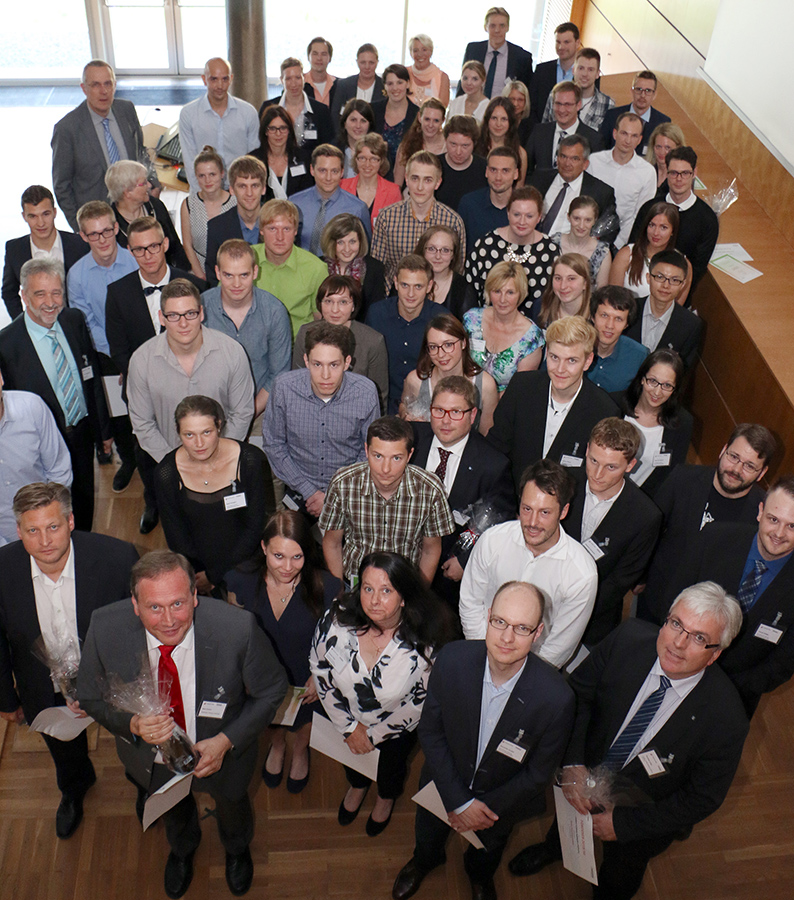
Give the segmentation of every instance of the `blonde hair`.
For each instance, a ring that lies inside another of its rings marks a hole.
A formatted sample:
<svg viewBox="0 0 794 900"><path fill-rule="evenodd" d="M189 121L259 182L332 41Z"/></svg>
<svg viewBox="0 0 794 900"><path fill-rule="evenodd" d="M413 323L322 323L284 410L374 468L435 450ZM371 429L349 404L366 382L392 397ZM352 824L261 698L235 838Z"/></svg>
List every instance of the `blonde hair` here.
<svg viewBox="0 0 794 900"><path fill-rule="evenodd" d="M490 304L489 297L490 291L500 289L508 280L513 280L519 295L519 305L525 300L529 292L528 278L524 269L518 262L503 260L493 266L487 275L484 286L484 299L486 304Z"/></svg>
<svg viewBox="0 0 794 900"><path fill-rule="evenodd" d="M588 354L592 352L597 339L596 329L582 316L566 316L551 323L546 331L546 342L547 346L553 342L559 343L567 347L577 344L581 344Z"/></svg>

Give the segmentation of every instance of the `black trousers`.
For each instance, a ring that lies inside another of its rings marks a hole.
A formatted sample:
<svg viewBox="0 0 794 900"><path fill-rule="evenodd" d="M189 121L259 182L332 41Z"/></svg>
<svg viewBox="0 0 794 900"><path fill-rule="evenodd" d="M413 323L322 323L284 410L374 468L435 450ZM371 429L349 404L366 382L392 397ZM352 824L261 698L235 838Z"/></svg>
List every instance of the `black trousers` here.
<svg viewBox="0 0 794 900"><path fill-rule="evenodd" d="M87 730L83 732L71 741L62 741L48 735L42 735L55 764L57 784L59 789L63 795L71 799L81 799L96 780L95 771L88 754L87 737Z"/></svg>
<svg viewBox="0 0 794 900"><path fill-rule="evenodd" d="M396 799L402 794L408 769L408 758L416 743L417 737L415 730L410 732L404 732L377 745L380 752L377 775L377 783L378 795L384 799ZM366 788L371 784L371 780L360 773L345 766L345 771L349 784L354 788Z"/></svg>
<svg viewBox="0 0 794 900"><path fill-rule="evenodd" d="M135 443L135 459L139 474L143 483L144 491L144 500L146 508L150 509L157 510L157 503L155 491L154 475L157 463L146 451L142 449L136 438Z"/></svg>
<svg viewBox="0 0 794 900"><path fill-rule="evenodd" d="M133 433L129 415L121 415L110 418L111 431L119 456L123 463L136 465L135 447L136 443ZM120 376L119 369L110 357L102 353L98 353L101 376Z"/></svg>
<svg viewBox="0 0 794 900"><path fill-rule="evenodd" d="M74 426L67 427L63 435L70 454L73 476L71 491L75 526L78 530L91 531L92 527L94 507L94 437L88 416L86 416Z"/></svg>

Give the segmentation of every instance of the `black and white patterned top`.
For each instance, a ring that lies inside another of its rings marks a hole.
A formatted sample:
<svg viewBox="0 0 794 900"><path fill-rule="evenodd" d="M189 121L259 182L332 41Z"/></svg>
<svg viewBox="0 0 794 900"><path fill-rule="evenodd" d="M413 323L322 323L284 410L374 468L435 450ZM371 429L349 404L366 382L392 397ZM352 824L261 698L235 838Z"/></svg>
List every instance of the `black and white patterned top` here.
<svg viewBox="0 0 794 900"><path fill-rule="evenodd" d="M425 698L430 666L423 656L409 643L392 638L371 670L368 670L360 651L358 637L354 629L339 625L329 610L318 623L309 656L310 666L325 713L339 732L346 736L351 735L359 722L366 726L369 739L376 745L417 727Z"/></svg>

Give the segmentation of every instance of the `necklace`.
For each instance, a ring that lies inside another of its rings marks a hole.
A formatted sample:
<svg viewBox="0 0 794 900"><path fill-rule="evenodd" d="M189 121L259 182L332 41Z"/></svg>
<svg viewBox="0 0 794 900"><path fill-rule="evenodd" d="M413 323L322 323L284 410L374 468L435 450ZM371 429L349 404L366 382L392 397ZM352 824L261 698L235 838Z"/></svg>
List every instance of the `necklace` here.
<svg viewBox="0 0 794 900"><path fill-rule="evenodd" d="M525 246L529 247L522 254L513 249L513 246L517 248L521 245L511 245L508 248L505 255L505 259L523 265L532 255L533 249L531 243Z"/></svg>
<svg viewBox="0 0 794 900"><path fill-rule="evenodd" d="M297 586L298 580L296 577L291 583L290 588L284 596L275 598L282 604L286 604L291 598L293 596ZM268 577L272 584L276 584L274 580L269 576ZM274 593L278 593L276 590Z"/></svg>

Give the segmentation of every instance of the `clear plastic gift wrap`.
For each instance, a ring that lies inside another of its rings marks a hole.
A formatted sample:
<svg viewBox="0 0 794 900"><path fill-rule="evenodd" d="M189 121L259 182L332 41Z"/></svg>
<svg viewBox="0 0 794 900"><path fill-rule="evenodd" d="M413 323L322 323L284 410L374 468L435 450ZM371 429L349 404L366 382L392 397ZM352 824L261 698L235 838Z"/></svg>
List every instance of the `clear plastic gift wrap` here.
<svg viewBox="0 0 794 900"><path fill-rule="evenodd" d="M738 190L736 186L736 179L734 178L728 186L720 188L716 191L707 193L703 198L706 203L711 207L718 217L722 215L732 204L738 200Z"/></svg>
<svg viewBox="0 0 794 900"><path fill-rule="evenodd" d="M482 534L489 528L513 518L505 509L499 507L486 498L480 498L464 510L462 515L469 518L465 529L459 536L453 551L455 555L469 552Z"/></svg>
<svg viewBox="0 0 794 900"><path fill-rule="evenodd" d="M416 396L414 397L407 397L403 402L408 420L413 421L430 422L430 402L429 395L426 400Z"/></svg>
<svg viewBox="0 0 794 900"><path fill-rule="evenodd" d="M579 792L591 805L591 814L597 814L611 809L615 806L613 794L615 783L615 773L610 769L604 766L587 769L583 782L577 778L573 767L558 769L555 778L555 783L562 788L576 784L579 788Z"/></svg>
<svg viewBox="0 0 794 900"><path fill-rule="evenodd" d="M32 646L32 653L50 670L50 677L56 690L60 692L65 698L71 701L77 701L76 685L80 659L80 652L79 641L75 636L57 629L46 643L42 635L35 640Z"/></svg>
<svg viewBox="0 0 794 900"><path fill-rule="evenodd" d="M612 243L618 234L620 227L620 222L616 213L605 213L600 217L591 230L591 235L599 240L605 241L608 243Z"/></svg>
<svg viewBox="0 0 794 900"><path fill-rule="evenodd" d="M171 715L170 701L171 677L157 679L153 676L147 653L143 655L140 676L133 681L124 683L117 675L112 674L108 676L104 700L114 709L140 716ZM180 726L175 724L171 737L157 747L167 768L177 774L189 774L195 769L198 759L190 738Z"/></svg>

